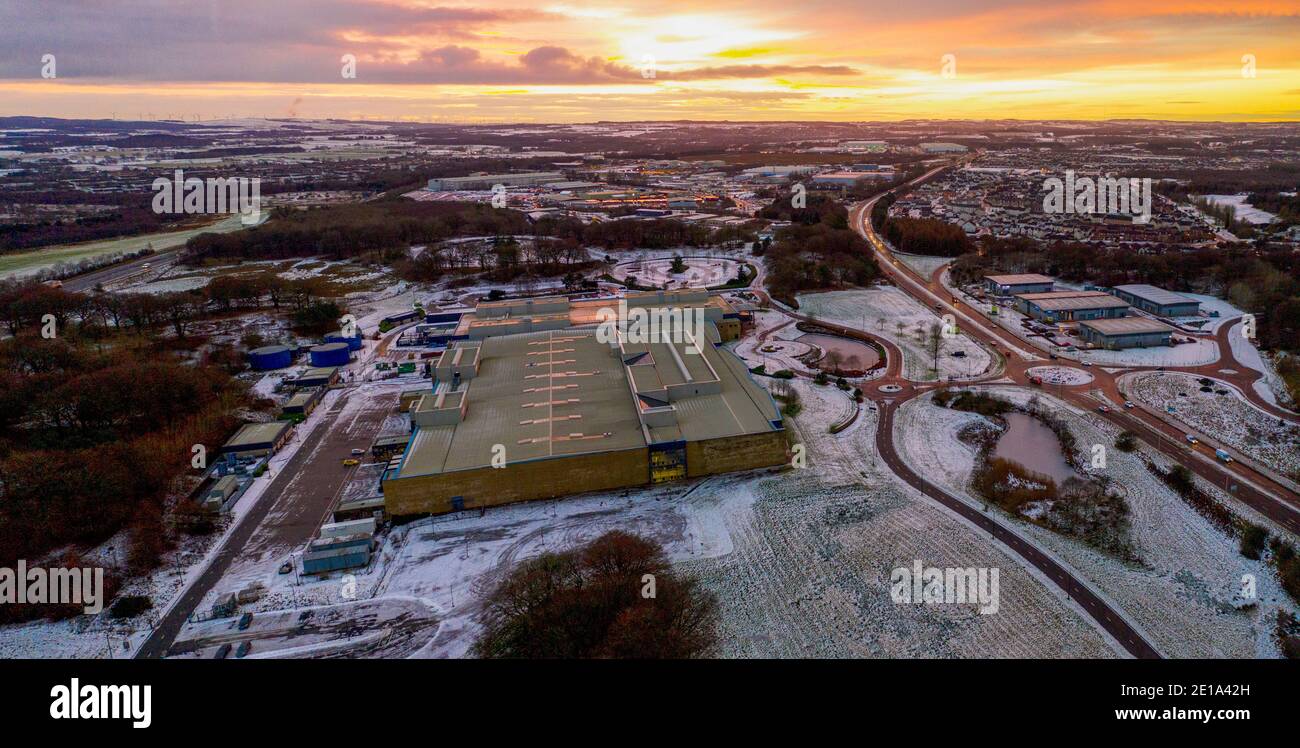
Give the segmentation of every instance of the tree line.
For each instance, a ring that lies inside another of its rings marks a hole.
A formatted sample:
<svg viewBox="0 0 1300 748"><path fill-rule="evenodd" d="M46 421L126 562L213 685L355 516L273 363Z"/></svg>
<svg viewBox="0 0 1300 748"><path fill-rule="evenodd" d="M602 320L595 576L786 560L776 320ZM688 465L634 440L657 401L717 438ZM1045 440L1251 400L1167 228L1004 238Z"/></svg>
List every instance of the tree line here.
<svg viewBox="0 0 1300 748"><path fill-rule="evenodd" d="M134 573L150 569L174 542L174 534L191 508L175 506L174 498L184 490L179 480L191 470L192 445L202 444L212 455L238 424L237 411L248 404L245 388L218 367L205 363L190 363L171 351L161 338L169 326L160 312L152 325L143 324L137 331L103 322L113 303L55 289L19 288L0 289L0 298L12 335L0 341L0 565L11 567L17 558L38 559L70 544L89 548L127 529L126 567ZM54 329L29 317L36 312L54 315ZM7 611L8 621L34 613L30 611ZM137 312L121 312L123 321ZM70 559L53 558L51 566Z"/></svg>

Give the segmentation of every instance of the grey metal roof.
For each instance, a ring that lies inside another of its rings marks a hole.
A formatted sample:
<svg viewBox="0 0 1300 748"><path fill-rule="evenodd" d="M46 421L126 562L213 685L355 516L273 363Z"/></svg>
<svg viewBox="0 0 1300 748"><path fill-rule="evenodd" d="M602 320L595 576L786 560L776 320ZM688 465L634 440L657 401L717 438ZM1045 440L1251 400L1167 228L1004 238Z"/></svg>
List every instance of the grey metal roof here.
<svg viewBox="0 0 1300 748"><path fill-rule="evenodd" d="M1122 335L1164 332L1172 333L1174 329L1167 325L1145 317L1124 317L1124 318L1089 320L1080 321L1080 326L1085 326L1105 335Z"/></svg>
<svg viewBox="0 0 1300 748"><path fill-rule="evenodd" d="M1193 303L1200 303L1195 299L1148 284L1128 284L1114 287L1116 291L1122 291L1157 305L1169 305Z"/></svg>

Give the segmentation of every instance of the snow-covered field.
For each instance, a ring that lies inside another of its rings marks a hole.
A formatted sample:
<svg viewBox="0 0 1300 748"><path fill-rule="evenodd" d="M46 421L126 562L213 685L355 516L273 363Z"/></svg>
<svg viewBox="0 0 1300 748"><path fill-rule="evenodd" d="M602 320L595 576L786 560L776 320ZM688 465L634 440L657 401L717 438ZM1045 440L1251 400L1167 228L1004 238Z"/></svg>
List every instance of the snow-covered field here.
<svg viewBox="0 0 1300 748"><path fill-rule="evenodd" d="M1170 415L1197 433L1210 437L1293 479L1300 479L1300 426L1283 422L1247 402L1233 386L1214 380L1210 393L1201 391L1200 377L1176 372L1144 372L1124 377L1124 385L1135 399L1162 413L1171 404L1176 410Z"/></svg>
<svg viewBox="0 0 1300 748"><path fill-rule="evenodd" d="M1056 412L1070 414L1069 422L1080 449L1090 450L1093 443L1106 446L1106 472L1125 492L1131 511L1132 539L1142 563L1127 564L1074 540L1004 514L1002 520L1064 562L1134 621L1164 655L1171 657L1278 657L1272 630L1278 608L1296 610L1266 564L1239 556L1236 540L1217 529L1150 474L1137 455L1110 448L1118 431L1111 425L1043 393L1020 388L989 387L1005 399L1022 402L1037 396ZM919 472L955 494L980 505L968 490L975 454L955 437L959 427L978 417L937 407L925 397L906 402L897 415L894 434L901 439L900 453ZM1242 574L1256 575L1260 604L1253 610L1235 611L1229 602L1241 585ZM1239 514L1276 532L1276 526L1198 478L1198 484ZM1168 468L1168 461L1153 451L1146 454L1158 464Z"/></svg>
<svg viewBox="0 0 1300 748"><path fill-rule="evenodd" d="M1197 338L1194 342L1168 347L1135 348L1120 350L1092 349L1080 352L1080 358L1091 361L1096 364L1111 366L1198 366L1212 363L1218 360L1218 345L1214 340Z"/></svg>
<svg viewBox="0 0 1300 748"><path fill-rule="evenodd" d="M1234 210L1234 218L1238 221L1242 221L1255 225L1264 225L1276 220L1276 215L1255 207L1247 202L1249 195L1244 193L1231 195L1204 195L1205 199L1216 206L1231 206Z"/></svg>
<svg viewBox="0 0 1300 748"><path fill-rule="evenodd" d="M955 259L951 257L943 257L909 254L898 252L893 252L893 256L899 259L903 264L924 277L928 278L937 268Z"/></svg>
<svg viewBox="0 0 1300 748"><path fill-rule="evenodd" d="M941 317L921 305L895 286L880 286L869 289L858 289L802 295L798 297L801 312L820 319L861 329L893 342L904 352L904 376L915 381L931 381L937 378L931 368L932 358L926 344L932 324L941 324ZM991 357L984 349L963 333L952 337L943 337L939 360L938 378L975 378L985 372L991 364Z"/></svg>

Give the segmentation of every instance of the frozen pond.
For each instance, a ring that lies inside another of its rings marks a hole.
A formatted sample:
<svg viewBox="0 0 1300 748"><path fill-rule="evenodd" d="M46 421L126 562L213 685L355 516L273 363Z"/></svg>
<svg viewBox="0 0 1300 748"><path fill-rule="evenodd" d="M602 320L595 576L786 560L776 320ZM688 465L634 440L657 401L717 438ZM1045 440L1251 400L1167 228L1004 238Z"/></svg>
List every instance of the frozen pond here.
<svg viewBox="0 0 1300 748"><path fill-rule="evenodd" d="M837 369L859 371L866 371L879 364L880 356L873 347L857 341L830 335L811 333L796 338L797 342L815 346L823 351L823 357L817 361L818 368L830 371Z"/></svg>
<svg viewBox="0 0 1300 748"><path fill-rule="evenodd" d="M1050 476L1060 486L1067 478L1076 477L1060 449L1058 439L1052 430L1031 416L1014 412L1003 415L1008 424L1008 429L999 439L994 449L993 456L1014 462L1032 471Z"/></svg>

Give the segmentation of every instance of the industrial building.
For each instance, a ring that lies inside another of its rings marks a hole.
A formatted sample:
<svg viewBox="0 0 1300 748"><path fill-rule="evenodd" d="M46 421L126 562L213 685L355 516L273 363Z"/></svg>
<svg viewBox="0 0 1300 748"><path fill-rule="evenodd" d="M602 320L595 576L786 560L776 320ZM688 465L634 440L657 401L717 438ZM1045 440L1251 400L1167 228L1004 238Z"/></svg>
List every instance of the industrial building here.
<svg viewBox="0 0 1300 748"><path fill-rule="evenodd" d="M214 512L219 512L227 500L232 496L239 486L238 478L234 475L226 475L217 479L205 495L201 505L205 511Z"/></svg>
<svg viewBox="0 0 1300 748"><path fill-rule="evenodd" d="M717 326L707 321L702 340L685 324L677 324L647 342L629 333L597 334L595 310L575 311L566 298L482 304L473 316L501 332L453 343L437 364L434 387L411 405L412 438L404 453L391 461L382 481L386 511L393 516L439 513L784 464L789 458L780 413L770 396L751 379L745 365L728 350L716 347L721 338ZM673 303L671 291L650 295L627 295L624 304ZM709 298L676 312L705 312ZM584 327L569 325L571 317L592 323ZM682 295L698 299L700 292L684 291Z"/></svg>
<svg viewBox="0 0 1300 748"><path fill-rule="evenodd" d="M1128 284L1114 287L1113 291L1115 295L1140 310L1163 317L1189 317L1198 315L1200 302L1192 298L1147 284Z"/></svg>
<svg viewBox="0 0 1300 748"><path fill-rule="evenodd" d="M304 388L293 395L282 408L282 414L308 416L319 403L326 391L324 388L314 388L310 389Z"/></svg>
<svg viewBox="0 0 1300 748"><path fill-rule="evenodd" d="M923 153L960 153L968 151L968 147L964 145L947 142L923 142L918 146Z"/></svg>
<svg viewBox="0 0 1300 748"><path fill-rule="evenodd" d="M255 458L272 454L287 442L291 432L291 424L285 421L274 421L265 423L252 423L243 425L222 447L222 454L241 459Z"/></svg>
<svg viewBox="0 0 1300 748"><path fill-rule="evenodd" d="M294 387L301 388L327 388L337 383L340 378L340 369L336 366L311 367L291 381Z"/></svg>
<svg viewBox="0 0 1300 748"><path fill-rule="evenodd" d="M986 292L993 295L1004 296L1031 293L1040 293L1053 291L1054 285L1054 279L1048 276L1037 274L1009 274L1007 275L989 275L983 277Z"/></svg>
<svg viewBox="0 0 1300 748"><path fill-rule="evenodd" d="M405 433L389 436L381 436L371 445L371 453L376 459L387 460L402 454L410 443L411 437L410 433Z"/></svg>
<svg viewBox="0 0 1300 748"><path fill-rule="evenodd" d="M303 574L321 574L339 570L366 566L370 561L376 525L373 517L326 524L321 527L320 537L310 542L303 555Z"/></svg>
<svg viewBox="0 0 1300 748"><path fill-rule="evenodd" d="M841 141L838 147L842 150L855 151L885 152L888 148L887 141L878 140L853 140L849 141Z"/></svg>
<svg viewBox="0 0 1300 748"><path fill-rule="evenodd" d="M429 180L427 189L431 191L488 190L499 184L506 186L531 186L564 181L563 172L533 172L506 174L485 174L457 177L434 178Z"/></svg>
<svg viewBox="0 0 1300 748"><path fill-rule="evenodd" d="M1016 309L1042 322L1051 323L1069 322L1094 319L1126 317L1129 307L1127 303L1109 294L1099 291L1057 291L1053 292L1020 294L1015 297Z"/></svg>
<svg viewBox="0 0 1300 748"><path fill-rule="evenodd" d="M818 174L812 177L813 185L844 187L853 187L858 180L875 178L870 173L847 171L835 171Z"/></svg>
<svg viewBox="0 0 1300 748"><path fill-rule="evenodd" d="M1125 317L1117 319L1102 319L1083 321L1079 324L1080 337L1084 342L1107 349L1119 349L1164 346L1170 346L1174 330L1167 325L1145 317Z"/></svg>

